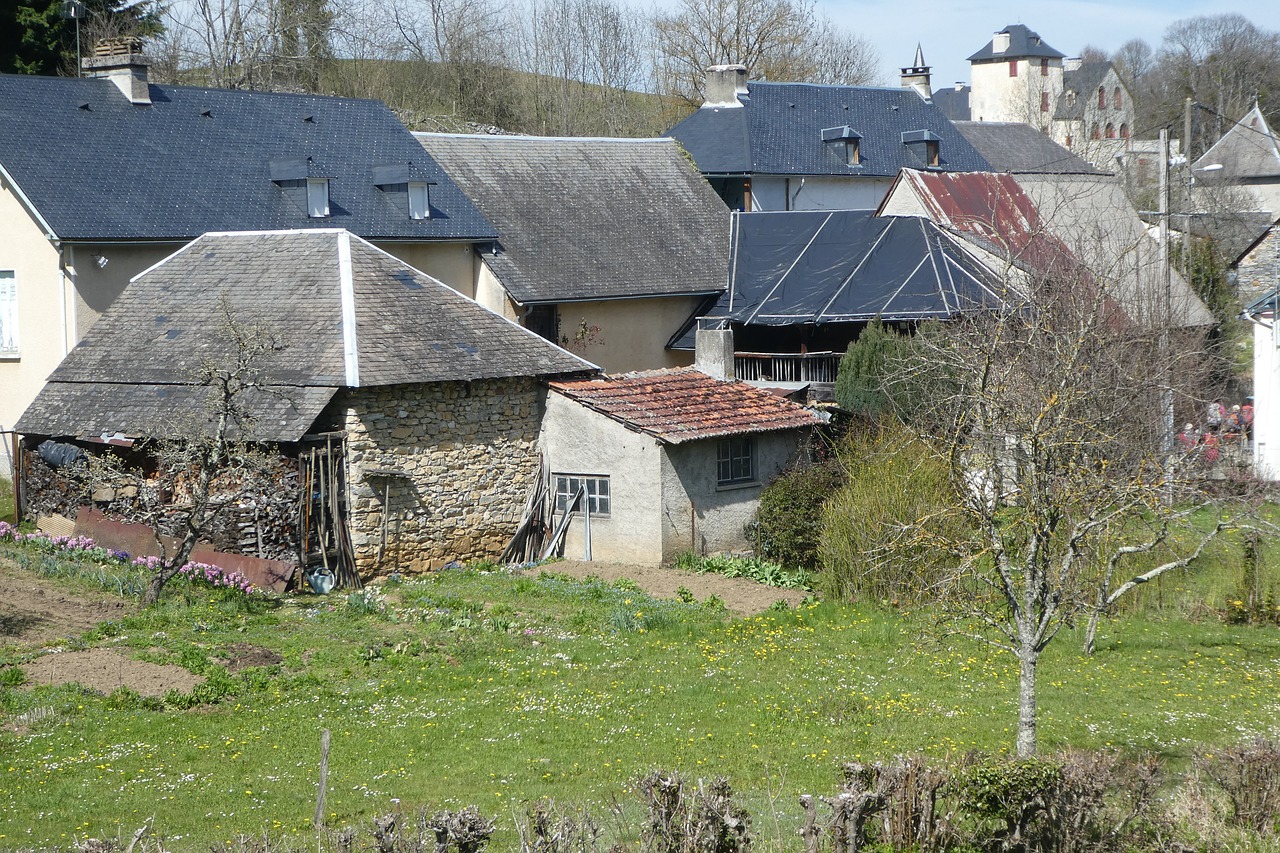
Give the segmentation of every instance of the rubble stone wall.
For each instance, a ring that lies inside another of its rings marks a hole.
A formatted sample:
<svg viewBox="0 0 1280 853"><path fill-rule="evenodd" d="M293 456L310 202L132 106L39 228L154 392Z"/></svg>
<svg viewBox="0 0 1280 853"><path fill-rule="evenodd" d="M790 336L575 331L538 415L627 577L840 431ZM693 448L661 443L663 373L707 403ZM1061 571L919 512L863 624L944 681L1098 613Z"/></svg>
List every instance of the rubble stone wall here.
<svg viewBox="0 0 1280 853"><path fill-rule="evenodd" d="M1238 288L1245 303L1275 287L1280 278L1280 228L1273 228L1254 248L1238 262Z"/></svg>
<svg viewBox="0 0 1280 853"><path fill-rule="evenodd" d="M341 423L347 434L350 533L361 577L393 572L421 572L437 569L451 562L498 557L516 529L538 471L538 435L544 408L544 390L534 378L522 378L404 385L346 391L331 404L341 408Z"/></svg>

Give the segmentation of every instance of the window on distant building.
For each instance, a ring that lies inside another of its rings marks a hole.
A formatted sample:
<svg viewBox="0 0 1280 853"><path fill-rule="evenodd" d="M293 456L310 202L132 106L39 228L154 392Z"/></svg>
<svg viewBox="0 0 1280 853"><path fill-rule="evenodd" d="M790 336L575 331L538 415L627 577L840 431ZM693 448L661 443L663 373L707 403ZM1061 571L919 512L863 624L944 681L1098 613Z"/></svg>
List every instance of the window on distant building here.
<svg viewBox="0 0 1280 853"><path fill-rule="evenodd" d="M1099 126L1096 122L1092 124L1090 135L1091 140L1097 140L1101 139L1101 134Z"/></svg>
<svg viewBox="0 0 1280 853"><path fill-rule="evenodd" d="M18 338L17 334L18 308L15 272L11 270L0 270L0 356L15 356L18 351Z"/></svg>
<svg viewBox="0 0 1280 853"><path fill-rule="evenodd" d="M1065 147L1069 149L1072 147L1072 136L1068 134L1065 140Z"/></svg>
<svg viewBox="0 0 1280 853"><path fill-rule="evenodd" d="M1113 95L1113 108L1120 111L1123 107L1123 97L1121 88L1118 86L1114 88Z"/></svg>
<svg viewBox="0 0 1280 853"><path fill-rule="evenodd" d="M1068 90L1066 93L1066 99L1068 106L1074 107L1076 103L1077 96L1075 90Z"/></svg>
<svg viewBox="0 0 1280 853"><path fill-rule="evenodd" d="M1040 68L1041 76L1048 76L1049 66L1049 60L1046 58L1042 58L1040 61Z"/></svg>
<svg viewBox="0 0 1280 853"><path fill-rule="evenodd" d="M1041 112L1049 112L1049 92L1042 92L1041 97L1040 108Z"/></svg>
<svg viewBox="0 0 1280 853"><path fill-rule="evenodd" d="M1107 106L1107 98L1105 88L1101 86L1098 89L1098 110L1105 110Z"/></svg>
<svg viewBox="0 0 1280 853"><path fill-rule="evenodd" d="M724 486L751 483L756 481L755 464L755 451L753 438L748 436L722 439L718 442L717 486Z"/></svg>
<svg viewBox="0 0 1280 853"><path fill-rule="evenodd" d="M574 499L580 490L584 491L585 505L581 501L577 505L578 512L589 510L592 516L609 516L611 509L609 476L588 476L568 474L555 474L554 478L555 482L555 507L558 512L564 512L572 506Z"/></svg>
<svg viewBox="0 0 1280 853"><path fill-rule="evenodd" d="M1129 130L1127 124L1121 124L1119 131L1119 138L1127 140L1129 137Z"/></svg>
<svg viewBox="0 0 1280 853"><path fill-rule="evenodd" d="M1106 139L1116 139L1116 130L1115 126L1111 123L1107 123L1105 129L1105 135Z"/></svg>
<svg viewBox="0 0 1280 853"><path fill-rule="evenodd" d="M1018 77L1018 60L1009 60L1009 77Z"/></svg>
<svg viewBox="0 0 1280 853"><path fill-rule="evenodd" d="M323 218L330 216L329 195L329 180L325 178L306 178L308 217L313 218Z"/></svg>
<svg viewBox="0 0 1280 853"><path fill-rule="evenodd" d="M424 182L410 182L407 184L409 211L410 218L414 220L423 220L429 218L430 213L428 184Z"/></svg>

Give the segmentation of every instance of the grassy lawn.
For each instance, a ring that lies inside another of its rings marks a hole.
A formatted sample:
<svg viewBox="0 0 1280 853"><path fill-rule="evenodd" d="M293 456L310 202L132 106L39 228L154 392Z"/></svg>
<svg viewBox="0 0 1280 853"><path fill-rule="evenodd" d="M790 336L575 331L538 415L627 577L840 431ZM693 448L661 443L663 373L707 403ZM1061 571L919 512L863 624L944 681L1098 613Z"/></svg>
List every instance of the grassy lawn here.
<svg viewBox="0 0 1280 853"><path fill-rule="evenodd" d="M103 697L72 687L0 687L0 847L70 843L75 837L126 837L151 815L174 849L192 849L242 833L311 836L321 729L332 730L328 807L331 825L362 823L393 808L478 806L501 826L495 849L514 847L511 812L540 797L589 804L605 815L611 798L629 801L628 784L648 768L677 769L694 778L727 774L765 835L794 840L799 793L832 793L839 760L1008 749L1014 740L1016 671L1011 660L967 640L929 638L924 618L882 609L815 604L734 621L715 608L650 599L635 589L557 578L462 570L389 586L372 596L304 598L270 606L189 591L151 612L102 626L82 639L155 662L178 663L211 678L192 698L173 696L164 708L125 694ZM1074 634L1054 643L1041 669L1042 746L1153 750L1181 763L1196 749L1272 732L1280 720L1280 636L1275 629L1225 625L1211 617L1193 622L1150 613L1107 623L1098 655L1083 658ZM283 664L229 674L213 661L237 643L275 650ZM0 663L21 666L26 660L11 652Z"/></svg>

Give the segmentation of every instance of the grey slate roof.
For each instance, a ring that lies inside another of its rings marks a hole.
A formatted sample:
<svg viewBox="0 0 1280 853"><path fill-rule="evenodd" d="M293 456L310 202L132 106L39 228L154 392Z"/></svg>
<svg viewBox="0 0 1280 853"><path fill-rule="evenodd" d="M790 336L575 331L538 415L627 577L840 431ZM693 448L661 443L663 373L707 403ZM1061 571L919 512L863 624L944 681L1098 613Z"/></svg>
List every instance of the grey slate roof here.
<svg viewBox="0 0 1280 853"><path fill-rule="evenodd" d="M964 85L958 88L953 86L935 90L932 94L932 99L947 118L954 122L969 121L971 118L970 99L972 88L968 85Z"/></svg>
<svg viewBox="0 0 1280 853"><path fill-rule="evenodd" d="M1030 125L1018 122L956 122L956 127L991 165L994 171L1014 173L1071 174L1103 174L1101 171Z"/></svg>
<svg viewBox="0 0 1280 853"><path fill-rule="evenodd" d="M1058 96L1054 116L1055 120L1077 120L1084 117L1086 108L1091 104L1097 104L1097 88L1102 85L1113 66L1110 61L1097 61L1095 62L1082 62L1079 68L1063 72L1063 90ZM1112 93L1108 90L1107 97L1110 105ZM1075 92L1074 99L1068 97L1069 92Z"/></svg>
<svg viewBox="0 0 1280 853"><path fill-rule="evenodd" d="M722 292L726 285L730 211L670 139L618 139L416 134L421 143L496 226L500 235L496 253L484 257L513 298L522 303L552 302Z"/></svg>
<svg viewBox="0 0 1280 853"><path fill-rule="evenodd" d="M563 376L595 371L594 366L492 312L348 232L332 230L207 234L134 279L56 370L18 424L19 431L36 434L86 434L77 424L93 424L93 430L141 435L201 395L189 385L205 360L219 361L234 351L227 336L223 305L228 306L237 323L268 329L277 345L262 367L261 381L285 392L286 402L271 396L254 401L262 425L272 426L275 434L256 438L284 441L297 439L338 388L526 376Z"/></svg>
<svg viewBox="0 0 1280 853"><path fill-rule="evenodd" d="M486 240L495 236L492 226L422 150L388 108L376 101L307 95L150 85L151 106L133 105L110 80L0 75L0 167L35 207L57 237L66 240L188 240L210 231L343 227L365 238L388 240ZM331 217L313 220L271 180L271 160L310 157L309 176L330 178ZM416 178L435 182L430 188L431 217L411 221L402 195L396 199L374 186L374 167L410 165Z"/></svg>
<svg viewBox="0 0 1280 853"><path fill-rule="evenodd" d="M1062 58L1066 55L1047 45L1037 34L1021 23L1009 26L998 32L1009 34L1009 48L999 53L994 50L994 38L982 49L968 57L969 62L985 62L1006 60L1016 58Z"/></svg>
<svg viewBox="0 0 1280 853"><path fill-rule="evenodd" d="M820 85L812 84L750 82L741 108L704 106L670 129L666 135L676 138L693 157L701 172L708 175L822 175L892 177L902 168L927 168L922 146L907 145L903 135L923 131L934 133L940 142L940 171L976 171L990 167L933 102L924 100L912 89ZM834 146L822 142L823 129L847 126L860 136L860 165L849 166Z"/></svg>
<svg viewBox="0 0 1280 853"><path fill-rule="evenodd" d="M1226 133L1193 164L1193 169L1203 170L1205 166L1221 164L1222 168L1214 172L1201 172L1196 179L1210 185L1226 181L1261 181L1272 182L1280 177L1280 140L1271 129L1256 102L1254 106L1242 119L1230 126Z"/></svg>

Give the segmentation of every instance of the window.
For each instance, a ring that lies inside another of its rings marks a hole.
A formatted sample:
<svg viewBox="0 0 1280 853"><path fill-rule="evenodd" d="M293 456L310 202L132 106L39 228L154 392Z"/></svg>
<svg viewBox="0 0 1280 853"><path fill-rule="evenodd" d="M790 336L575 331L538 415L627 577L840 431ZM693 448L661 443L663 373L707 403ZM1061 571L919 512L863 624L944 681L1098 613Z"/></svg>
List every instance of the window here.
<svg viewBox="0 0 1280 853"><path fill-rule="evenodd" d="M926 142L926 159L927 165L936 167L940 165L940 143L935 140L930 140Z"/></svg>
<svg viewBox="0 0 1280 853"><path fill-rule="evenodd" d="M307 204L308 216L312 218L322 218L330 216L329 197L329 182L327 178L308 178L306 182L307 194Z"/></svg>
<svg viewBox="0 0 1280 853"><path fill-rule="evenodd" d="M1116 128L1112 123L1108 122L1105 128L1105 135L1106 139L1116 139Z"/></svg>
<svg viewBox="0 0 1280 853"><path fill-rule="evenodd" d="M1018 76L1018 60L1009 60L1009 77L1013 78Z"/></svg>
<svg viewBox="0 0 1280 853"><path fill-rule="evenodd" d="M1071 135L1067 134L1065 141L1065 147L1069 149L1072 148L1073 139Z"/></svg>
<svg viewBox="0 0 1280 853"><path fill-rule="evenodd" d="M1114 87L1113 98L1113 108L1120 111L1123 107L1123 100L1121 87Z"/></svg>
<svg viewBox="0 0 1280 853"><path fill-rule="evenodd" d="M1042 92L1041 97L1040 108L1041 112L1049 112L1049 92Z"/></svg>
<svg viewBox="0 0 1280 853"><path fill-rule="evenodd" d="M1066 98L1068 106L1074 107L1076 103L1077 96L1075 91L1069 89L1066 93Z"/></svg>
<svg viewBox="0 0 1280 853"><path fill-rule="evenodd" d="M755 482L754 447L754 440L750 437L721 439L718 443L717 485L722 486Z"/></svg>
<svg viewBox="0 0 1280 853"><path fill-rule="evenodd" d="M1107 108L1107 98L1105 88L1101 86L1098 89L1098 110L1104 110Z"/></svg>
<svg viewBox="0 0 1280 853"><path fill-rule="evenodd" d="M1042 58L1040 61L1040 70L1041 76L1048 76L1049 66L1049 62L1048 58Z"/></svg>
<svg viewBox="0 0 1280 853"><path fill-rule="evenodd" d="M430 214L428 184L424 182L410 182L407 185L408 191L409 217L414 220L428 219Z"/></svg>
<svg viewBox="0 0 1280 853"><path fill-rule="evenodd" d="M555 474L554 478L555 482L555 510L564 513L571 505L579 490L585 488L585 508L580 502L577 507L578 511L588 510L592 516L610 516L610 485L608 476L590 476L563 474Z"/></svg>
<svg viewBox="0 0 1280 853"><path fill-rule="evenodd" d="M1092 124L1090 135L1091 140L1097 140L1101 139L1101 132L1098 124L1096 122Z"/></svg>
<svg viewBox="0 0 1280 853"><path fill-rule="evenodd" d="M14 271L6 271L0 270L0 354L7 355L17 354L18 348L17 324L18 312L16 281Z"/></svg>
<svg viewBox="0 0 1280 853"><path fill-rule="evenodd" d="M1119 135L1121 139L1129 139L1129 130L1127 124L1121 123L1119 131Z"/></svg>

